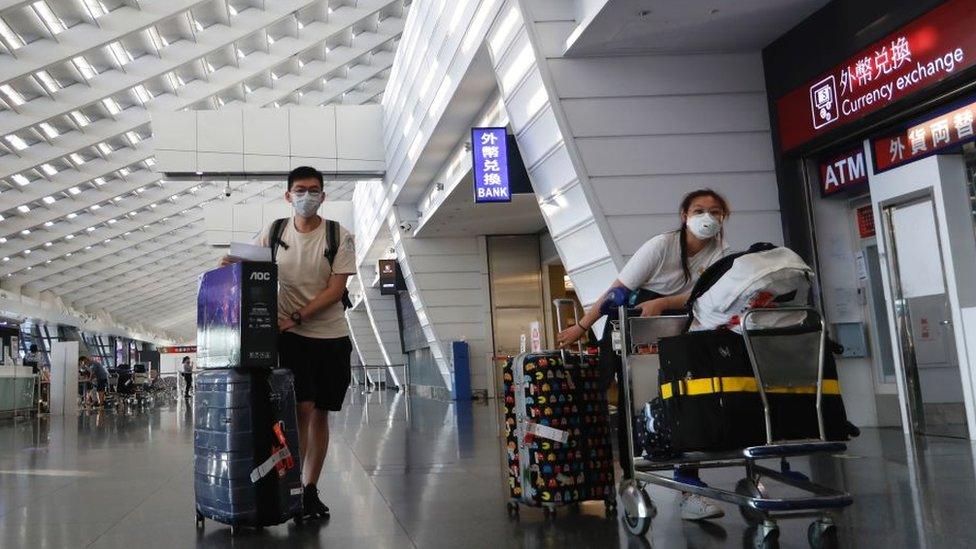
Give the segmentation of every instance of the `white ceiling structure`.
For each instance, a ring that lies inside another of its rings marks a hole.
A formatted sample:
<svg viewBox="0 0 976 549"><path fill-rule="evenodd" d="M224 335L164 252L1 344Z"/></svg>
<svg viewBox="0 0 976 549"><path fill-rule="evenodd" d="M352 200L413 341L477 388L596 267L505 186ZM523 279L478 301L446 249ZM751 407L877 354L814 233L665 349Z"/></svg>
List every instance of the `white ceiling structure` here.
<svg viewBox="0 0 976 549"><path fill-rule="evenodd" d="M195 338L195 299L197 274L214 265L221 252L206 246L203 236L204 207L215 200L272 200L280 198L281 186L272 182L231 182L235 192L224 197L225 181L168 181L155 171L149 109L164 110L280 107L294 105L380 103L411 0L0 0L0 288L36 298L56 298L71 308L177 340ZM334 199L350 199L355 181L328 182L327 193Z"/></svg>

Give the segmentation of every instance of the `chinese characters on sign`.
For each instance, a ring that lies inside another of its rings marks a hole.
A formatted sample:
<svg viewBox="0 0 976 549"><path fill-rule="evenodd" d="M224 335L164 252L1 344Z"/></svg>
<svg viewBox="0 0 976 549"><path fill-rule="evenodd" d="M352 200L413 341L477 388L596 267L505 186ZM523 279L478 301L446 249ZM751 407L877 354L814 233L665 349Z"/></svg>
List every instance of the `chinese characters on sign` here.
<svg viewBox="0 0 976 549"><path fill-rule="evenodd" d="M872 145L876 171L880 172L912 161L950 147L975 139L974 130L974 114L976 114L976 101L935 117L898 133L873 140Z"/></svg>
<svg viewBox="0 0 976 549"><path fill-rule="evenodd" d="M811 80L809 84L793 90L777 100L777 115L782 150L789 151L836 127L859 119L886 106L903 97L934 84L976 63L976 34L970 30L976 27L976 0L949 0L901 29L876 42L834 69Z"/></svg>
<svg viewBox="0 0 976 549"><path fill-rule="evenodd" d="M860 238L869 238L874 237L876 233L874 219L873 207L869 205L857 208L856 212L857 224Z"/></svg>
<svg viewBox="0 0 976 549"><path fill-rule="evenodd" d="M476 203L493 202L511 202L507 154L506 128L472 128L472 147L474 182L474 195Z"/></svg>
<svg viewBox="0 0 976 549"><path fill-rule="evenodd" d="M868 178L863 147L859 146L820 163L821 189L821 195L825 197L867 182Z"/></svg>

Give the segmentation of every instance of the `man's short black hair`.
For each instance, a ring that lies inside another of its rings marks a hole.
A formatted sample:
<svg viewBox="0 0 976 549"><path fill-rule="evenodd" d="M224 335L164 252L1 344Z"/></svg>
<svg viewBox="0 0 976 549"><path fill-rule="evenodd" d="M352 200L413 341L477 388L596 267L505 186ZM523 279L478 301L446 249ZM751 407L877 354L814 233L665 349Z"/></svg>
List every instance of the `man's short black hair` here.
<svg viewBox="0 0 976 549"><path fill-rule="evenodd" d="M29 350L31 352L37 352L38 350L38 348L36 344L31 344Z"/></svg>
<svg viewBox="0 0 976 549"><path fill-rule="evenodd" d="M290 191L295 181L305 179L315 179L319 182L320 188L324 189L324 181L321 172L314 168L307 166L301 166L292 170L289 174L287 180L287 190Z"/></svg>

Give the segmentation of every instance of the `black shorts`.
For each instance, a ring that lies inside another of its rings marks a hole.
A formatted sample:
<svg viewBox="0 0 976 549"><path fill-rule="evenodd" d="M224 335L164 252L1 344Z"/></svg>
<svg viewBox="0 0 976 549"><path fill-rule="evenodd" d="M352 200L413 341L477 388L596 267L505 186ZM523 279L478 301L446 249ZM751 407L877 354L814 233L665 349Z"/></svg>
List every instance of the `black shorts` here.
<svg viewBox="0 0 976 549"><path fill-rule="evenodd" d="M108 379L96 379L95 382L95 387L97 391L103 391L107 390L108 384Z"/></svg>
<svg viewBox="0 0 976 549"><path fill-rule="evenodd" d="M291 370L293 374L297 402L314 402L315 408L321 410L340 411L346 392L351 382L351 360L352 344L348 337L329 339L312 338L286 332L279 336L279 366Z"/></svg>

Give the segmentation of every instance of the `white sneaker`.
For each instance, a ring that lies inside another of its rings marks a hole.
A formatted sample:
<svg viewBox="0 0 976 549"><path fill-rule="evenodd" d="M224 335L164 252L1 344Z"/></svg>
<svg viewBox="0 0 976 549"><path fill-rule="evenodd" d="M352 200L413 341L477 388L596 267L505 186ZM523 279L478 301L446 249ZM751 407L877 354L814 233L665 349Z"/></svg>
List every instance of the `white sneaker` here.
<svg viewBox="0 0 976 549"><path fill-rule="evenodd" d="M684 493L681 501L679 505L681 513L681 518L685 520L703 520L723 517L725 513L721 508L700 496L696 494Z"/></svg>

